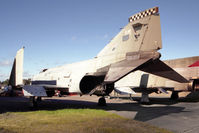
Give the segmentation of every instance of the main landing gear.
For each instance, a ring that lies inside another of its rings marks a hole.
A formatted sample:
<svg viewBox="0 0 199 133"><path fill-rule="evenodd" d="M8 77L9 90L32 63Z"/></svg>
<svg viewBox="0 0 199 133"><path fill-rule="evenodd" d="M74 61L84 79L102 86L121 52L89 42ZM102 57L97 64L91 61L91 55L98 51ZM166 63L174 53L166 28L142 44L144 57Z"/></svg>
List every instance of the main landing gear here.
<svg viewBox="0 0 199 133"><path fill-rule="evenodd" d="M143 91L142 94L141 101L140 99L141 104L149 104L150 103L149 99L149 95L148 97L149 93L145 91Z"/></svg>
<svg viewBox="0 0 199 133"><path fill-rule="evenodd" d="M37 99L35 96L31 96L29 100L29 106L32 108L37 108L38 104L38 102L41 102L42 100L42 98L41 97L37 97Z"/></svg>
<svg viewBox="0 0 199 133"><path fill-rule="evenodd" d="M106 106L106 102L105 97L100 97L102 98L99 98L98 102L98 106Z"/></svg>
<svg viewBox="0 0 199 133"><path fill-rule="evenodd" d="M29 99L29 107L32 108L36 108L37 106L37 102L34 96L31 96Z"/></svg>
<svg viewBox="0 0 199 133"><path fill-rule="evenodd" d="M179 98L178 91L172 91L172 93L170 99L173 100L177 100Z"/></svg>

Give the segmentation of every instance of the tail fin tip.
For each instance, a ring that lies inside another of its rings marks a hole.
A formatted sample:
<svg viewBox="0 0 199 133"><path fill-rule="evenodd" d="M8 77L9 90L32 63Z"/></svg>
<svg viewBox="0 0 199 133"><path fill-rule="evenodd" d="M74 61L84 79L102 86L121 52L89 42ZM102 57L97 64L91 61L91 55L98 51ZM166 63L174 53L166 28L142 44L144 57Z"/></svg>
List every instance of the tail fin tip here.
<svg viewBox="0 0 199 133"><path fill-rule="evenodd" d="M157 7L153 7L155 8L151 8L144 11L138 13L130 17L129 18L129 22L133 22L134 21L145 17L150 15L157 14L159 12L159 8Z"/></svg>

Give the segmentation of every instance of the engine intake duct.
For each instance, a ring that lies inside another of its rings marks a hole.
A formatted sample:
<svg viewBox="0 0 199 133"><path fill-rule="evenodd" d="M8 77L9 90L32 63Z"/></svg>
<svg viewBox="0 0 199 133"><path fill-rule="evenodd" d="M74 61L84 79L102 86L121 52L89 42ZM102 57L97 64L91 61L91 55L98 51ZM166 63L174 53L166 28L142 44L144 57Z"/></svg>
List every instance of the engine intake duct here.
<svg viewBox="0 0 199 133"><path fill-rule="evenodd" d="M80 91L84 94L88 94L96 87L101 84L104 80L104 77L106 76L84 76L80 82Z"/></svg>

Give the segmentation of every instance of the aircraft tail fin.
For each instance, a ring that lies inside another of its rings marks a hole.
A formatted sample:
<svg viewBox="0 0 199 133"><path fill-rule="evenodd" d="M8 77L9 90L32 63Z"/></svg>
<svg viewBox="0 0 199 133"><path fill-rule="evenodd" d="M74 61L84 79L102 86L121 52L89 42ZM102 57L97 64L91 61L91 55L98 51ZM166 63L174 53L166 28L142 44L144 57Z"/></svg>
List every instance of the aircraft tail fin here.
<svg viewBox="0 0 199 133"><path fill-rule="evenodd" d="M16 86L24 85L23 84L23 67L24 51L24 47L22 48L19 50L18 50L16 55L14 61L11 72L9 80L9 85L17 87Z"/></svg>
<svg viewBox="0 0 199 133"><path fill-rule="evenodd" d="M141 12L134 15L129 18L129 22L111 41L98 55L97 58L99 58L98 63L98 68L104 68L109 65L109 69L105 77L104 82L109 83L117 81L131 72L138 70L141 70L150 73L179 82L183 83L188 82L185 78L176 72L171 68L158 59L161 57L161 56L158 50L162 48L161 33L160 18L159 11L158 7L154 7Z"/></svg>
<svg viewBox="0 0 199 133"><path fill-rule="evenodd" d="M127 54L132 52L147 51L156 51L162 48L161 34L160 21L160 17L158 11L158 7L154 7L154 8L149 9L134 15L129 18L129 23L111 40L109 44L106 45L104 49L103 48L97 56L98 57L100 57L107 61L108 60L104 59L108 57L109 61L110 62L119 56L121 58L125 56Z"/></svg>

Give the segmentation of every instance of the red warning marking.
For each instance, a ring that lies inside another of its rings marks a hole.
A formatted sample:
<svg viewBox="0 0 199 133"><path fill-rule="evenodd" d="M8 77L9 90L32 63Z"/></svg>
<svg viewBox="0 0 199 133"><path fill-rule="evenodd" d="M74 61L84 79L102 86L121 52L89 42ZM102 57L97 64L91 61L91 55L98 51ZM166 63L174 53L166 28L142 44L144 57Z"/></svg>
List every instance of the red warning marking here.
<svg viewBox="0 0 199 133"><path fill-rule="evenodd" d="M199 67L199 61L196 61L196 62L189 66L187 67Z"/></svg>

